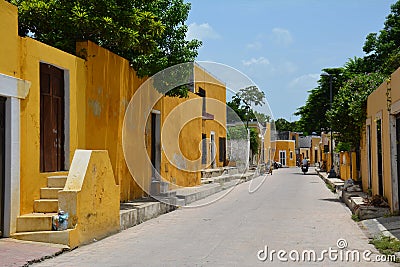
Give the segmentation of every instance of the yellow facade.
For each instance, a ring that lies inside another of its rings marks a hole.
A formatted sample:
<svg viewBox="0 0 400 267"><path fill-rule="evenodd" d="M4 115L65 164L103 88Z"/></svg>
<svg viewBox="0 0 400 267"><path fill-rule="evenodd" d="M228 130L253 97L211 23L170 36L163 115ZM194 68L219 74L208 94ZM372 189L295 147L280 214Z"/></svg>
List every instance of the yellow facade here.
<svg viewBox="0 0 400 267"><path fill-rule="evenodd" d="M270 162L274 159L275 149L276 148L272 146L276 143L271 142L271 123L267 122L266 121L264 136L262 141L263 146L263 150L264 162L261 163L265 163L270 164Z"/></svg>
<svg viewBox="0 0 400 267"><path fill-rule="evenodd" d="M108 151L113 168L117 184L120 185L121 195L121 201L137 198L143 196L143 192L134 181L126 165L123 153L122 144L122 127L126 108L131 98L143 81L137 77L136 73L129 65L129 61L120 57L109 51L91 42L82 42L77 44L77 53L86 59L85 64L86 68L87 82L82 87L82 91L86 91L85 98L85 104L86 110L80 114L86 114L86 134L85 138L86 144L86 149L91 149L95 150L104 149Z"/></svg>
<svg viewBox="0 0 400 267"><path fill-rule="evenodd" d="M14 137L18 139L17 156L20 164L15 172L19 183L13 189L17 193L10 196L18 199L11 200L17 210L10 220L13 226L16 216L33 212L33 202L40 197L40 188L45 187L49 176L67 174L76 149L107 150L116 182L120 191L120 201L126 201L146 195L132 177L125 162L122 146L122 127L126 108L132 96L145 80L137 77L136 73L129 65L128 61L90 42L81 42L77 44L77 53L79 57L64 52L29 38L18 37L18 20L16 7L4 1L0 1L0 33L2 37L0 44L0 76L17 84L15 98L18 120L15 127L17 132ZM168 132L163 141L167 141L171 138L178 138L182 154L189 159L201 158L201 142L203 133L209 141L213 133L215 144L215 164L211 165L211 158L207 157L207 163L199 166L197 171L189 172L172 163L162 153L161 160L161 175L180 186L191 186L200 184L200 168L222 167L226 160L220 156L220 138L226 138L226 107L226 86L197 65L194 71L196 79L194 92L190 92L188 98L181 99L168 97L164 97L152 108L161 112L161 124L163 124L171 111L183 103L198 99L194 106L201 110L202 106L198 92L200 87L206 91L207 100L205 116L194 117L184 125L178 135L168 137ZM58 172L40 172L40 133L41 129L40 118L40 63L46 63L63 71L65 93L65 118L63 124L65 135L64 155L65 159L63 170ZM0 97L4 87L0 79ZM211 146L207 145L207 155L211 154ZM177 119L176 124L182 123Z"/></svg>
<svg viewBox="0 0 400 267"><path fill-rule="evenodd" d="M226 143L226 110L225 106L226 100L226 89L225 85L215 78L205 70L196 64L194 66L194 90L190 92L188 98L183 98L163 97L160 102L162 131L166 133L162 135L162 145L166 146L174 142L177 137L179 140L179 147L173 147L168 155L162 150L161 167L161 176L173 184L180 186L190 186L199 185L201 176L199 170L203 169L218 168L223 167L225 163L225 157L219 153L225 153L224 147L220 147L221 143ZM205 98L199 95L200 90L204 90ZM202 138L205 138L206 145L202 147ZM171 115L173 123L166 123L167 120L171 120ZM213 140L214 148L212 148L211 138ZM212 161L212 150L214 156Z"/></svg>
<svg viewBox="0 0 400 267"><path fill-rule="evenodd" d="M31 85L29 94L26 99L21 101L20 108L20 139L21 155L20 160L22 163L20 171L20 181L21 201L20 205L21 213L28 213L33 211L33 200L39 198L39 189L45 186L47 181L46 177L51 174L41 174L39 169L40 139L40 116L39 111L40 91L39 68L40 62L46 62L66 71L68 82L67 90L69 101L69 125L65 125L69 132L69 149L66 153L71 161L75 149L79 147L85 147L85 140L83 136L85 129L85 119L77 114L84 114L85 110L85 105L84 98L85 92L82 88L86 81L84 61L81 59L36 41L30 38L22 38L18 36L17 29L17 8L1 0L0 4L1 16L0 15L1 25L7 25L7 27L1 27L0 33L4 41L0 42L0 53L4 53L0 62L0 73L12 76L21 79L29 81Z"/></svg>
<svg viewBox="0 0 400 267"><path fill-rule="evenodd" d="M350 153L348 152L340 152L340 177L342 180L346 180L352 178L352 179L357 181L358 179L357 175L356 162L356 153L354 152L351 153L351 159L350 157Z"/></svg>
<svg viewBox="0 0 400 267"><path fill-rule="evenodd" d="M281 162L283 166L291 167L295 167L296 165L295 145L295 141L293 140L276 140L272 142L275 146L274 161L279 162Z"/></svg>
<svg viewBox="0 0 400 267"><path fill-rule="evenodd" d="M383 195L387 198L392 211L399 211L399 177L396 158L398 154L397 147L399 138L395 128L399 126L398 117L400 113L400 75L400 69L398 69L391 75L390 80L384 82L368 97L367 106L367 118L365 128L362 137L361 160L361 172L363 191L369 191L373 194ZM378 140L381 139L380 146Z"/></svg>

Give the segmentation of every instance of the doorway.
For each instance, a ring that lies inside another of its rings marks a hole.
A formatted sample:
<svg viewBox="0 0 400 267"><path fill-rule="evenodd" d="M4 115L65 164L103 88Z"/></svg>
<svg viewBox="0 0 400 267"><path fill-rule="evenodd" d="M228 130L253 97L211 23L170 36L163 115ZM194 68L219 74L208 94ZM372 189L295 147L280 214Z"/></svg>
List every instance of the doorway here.
<svg viewBox="0 0 400 267"><path fill-rule="evenodd" d="M372 190L372 170L371 172L372 167L371 148L371 126L369 125L367 125L366 130L366 134L367 152L367 164L368 182L368 189Z"/></svg>
<svg viewBox="0 0 400 267"><path fill-rule="evenodd" d="M6 98L4 97L0 97L0 237L3 237L4 233L5 219L5 164L5 108Z"/></svg>
<svg viewBox="0 0 400 267"><path fill-rule="evenodd" d="M381 123L381 119L377 119L376 124L377 145L377 161L378 181L378 191L379 195L384 196L383 171L382 144L382 138Z"/></svg>
<svg viewBox="0 0 400 267"><path fill-rule="evenodd" d="M43 63L40 63L40 172L52 172L65 170L64 163L65 159L64 146L65 137L64 128L64 90L64 71L51 65Z"/></svg>
<svg viewBox="0 0 400 267"><path fill-rule="evenodd" d="M286 151L284 150L280 150L282 151L279 151L280 159L280 163L283 165L281 166L286 166Z"/></svg>
<svg viewBox="0 0 400 267"><path fill-rule="evenodd" d="M160 181L159 176L161 168L161 139L160 124L161 122L160 117L160 113L153 112L152 114L151 112L151 160L153 167L153 178L157 178L155 179Z"/></svg>
<svg viewBox="0 0 400 267"><path fill-rule="evenodd" d="M400 114L396 116L396 153L397 151L396 155L397 171L397 183L398 189L397 187L398 193L398 198L400 198L400 162L399 158L400 148Z"/></svg>
<svg viewBox="0 0 400 267"><path fill-rule="evenodd" d="M215 138L215 134L216 133L212 132L210 134L210 153L211 161L210 159L211 164L211 168L216 168L216 151Z"/></svg>

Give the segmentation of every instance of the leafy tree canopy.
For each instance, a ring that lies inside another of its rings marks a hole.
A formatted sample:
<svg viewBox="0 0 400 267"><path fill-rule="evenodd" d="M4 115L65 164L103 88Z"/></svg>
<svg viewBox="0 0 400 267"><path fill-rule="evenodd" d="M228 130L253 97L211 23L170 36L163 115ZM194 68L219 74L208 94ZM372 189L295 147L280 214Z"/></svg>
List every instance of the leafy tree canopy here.
<svg viewBox="0 0 400 267"><path fill-rule="evenodd" d="M395 70L400 66L400 1L399 1L392 5L391 6L391 13L386 17L386 21L384 23L384 28L378 33L371 33L367 35L363 49L367 54L365 60L369 62L370 72L375 71L381 72L387 75L391 74Z"/></svg>
<svg viewBox="0 0 400 267"><path fill-rule="evenodd" d="M288 131L295 132L301 131L301 129L298 125L299 123L298 121L290 122L283 118L280 118L275 121L275 126L276 130L280 132L284 131Z"/></svg>
<svg viewBox="0 0 400 267"><path fill-rule="evenodd" d="M19 7L19 35L24 36L30 36L40 41L75 55L75 41L89 40L129 60L139 76L152 75L165 68L177 64L194 60L197 55L197 50L202 43L197 40L185 41L187 29L185 24L191 5L181 0L89 0L85 1L73 0L7 0ZM168 95L187 96L187 89L178 88Z"/></svg>
<svg viewBox="0 0 400 267"><path fill-rule="evenodd" d="M332 79L332 92L334 96L347 78L347 74L345 73L343 68L333 68L331 69L324 69L323 72L328 73L333 77L330 78L329 76L321 75L320 79L317 87L309 91L309 95L307 100L304 106L300 107L293 115L301 116L298 124L299 130L309 133L315 132L319 134L321 131L321 129L326 129L331 128L327 119L326 113L330 108L330 79Z"/></svg>
<svg viewBox="0 0 400 267"><path fill-rule="evenodd" d="M261 106L266 103L265 102L265 93L257 88L259 87L252 85L254 86L249 86L238 91L237 95L246 105L252 106L251 105L257 106Z"/></svg>
<svg viewBox="0 0 400 267"><path fill-rule="evenodd" d="M256 111L251 109L251 106L262 106L265 102L265 92L261 91L255 86L250 86L245 88L240 89L238 93L232 97L231 101L227 102L227 119L228 123L233 123L238 121L238 119L244 122L256 119L260 122L270 121L271 117L267 115Z"/></svg>
<svg viewBox="0 0 400 267"><path fill-rule="evenodd" d="M334 130L338 133L336 137L338 141L349 144L353 150L359 146L361 134L366 117L367 99L370 94L384 81L385 76L379 73L372 73L370 74L359 74L354 76L346 82L340 89L335 97L332 108L327 113L327 118L332 124Z"/></svg>

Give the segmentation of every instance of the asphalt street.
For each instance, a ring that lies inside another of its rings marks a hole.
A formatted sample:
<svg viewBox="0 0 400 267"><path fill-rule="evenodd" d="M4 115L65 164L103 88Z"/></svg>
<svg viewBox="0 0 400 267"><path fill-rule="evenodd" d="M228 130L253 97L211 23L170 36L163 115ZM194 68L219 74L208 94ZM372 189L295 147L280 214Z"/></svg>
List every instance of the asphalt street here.
<svg viewBox="0 0 400 267"><path fill-rule="evenodd" d="M394 266L393 263L376 262L379 256L375 248L368 243L368 239L362 229L351 218L350 212L325 185L321 179L311 169L309 175L303 175L298 168L275 169L273 175L263 176L237 186L230 192L225 191L196 203L205 205L194 208L182 208L141 224L110 237L76 249L40 263L34 266L280 266ZM221 199L210 203L218 197Z"/></svg>

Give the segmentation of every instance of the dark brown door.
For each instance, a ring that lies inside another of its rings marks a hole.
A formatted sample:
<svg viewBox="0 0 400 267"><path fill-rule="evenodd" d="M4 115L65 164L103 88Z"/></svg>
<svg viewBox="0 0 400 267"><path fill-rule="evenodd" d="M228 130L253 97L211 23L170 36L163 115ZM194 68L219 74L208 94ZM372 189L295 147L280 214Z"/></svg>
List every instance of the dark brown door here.
<svg viewBox="0 0 400 267"><path fill-rule="evenodd" d="M64 71L48 64L40 63L40 168L41 172L48 172L64 170L64 75Z"/></svg>
<svg viewBox="0 0 400 267"><path fill-rule="evenodd" d="M0 237L2 237L4 232L4 212L5 208L4 203L5 197L4 199L5 193L5 104L6 98L2 97L0 97Z"/></svg>

